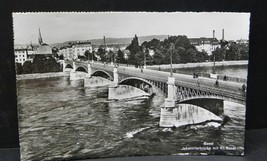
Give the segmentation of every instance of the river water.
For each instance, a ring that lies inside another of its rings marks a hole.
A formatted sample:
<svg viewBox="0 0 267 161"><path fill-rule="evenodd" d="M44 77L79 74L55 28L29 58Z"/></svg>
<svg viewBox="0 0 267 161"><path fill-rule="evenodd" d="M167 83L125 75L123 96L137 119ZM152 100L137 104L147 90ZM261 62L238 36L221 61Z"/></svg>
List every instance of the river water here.
<svg viewBox="0 0 267 161"><path fill-rule="evenodd" d="M223 76L226 75L230 77L234 77L247 79L247 73L248 65L234 65L230 66L216 66L215 68L215 72L218 74ZM172 70L176 73L187 74L193 75L194 72L205 73L211 73L213 72L213 68L212 66L208 66L206 67L202 67L184 68L177 68ZM166 69L162 71L170 71L170 69Z"/></svg>
<svg viewBox="0 0 267 161"><path fill-rule="evenodd" d="M17 82L18 94L18 106L20 133L21 159L24 161L33 160L39 161L44 160L79 159L124 156L149 155L182 154L220 154L239 155L243 153L245 114L245 106L229 102L225 102L225 112L231 119L224 127L220 128L204 125L193 125L172 129L159 127L160 109L164 101L164 97L160 94L155 95L152 99L138 100L134 100L126 102L120 101L110 101L107 99L108 95L108 87L94 88L87 88L83 87L83 81L70 81L68 77L59 77L55 78L50 78L30 80L21 80Z"/></svg>

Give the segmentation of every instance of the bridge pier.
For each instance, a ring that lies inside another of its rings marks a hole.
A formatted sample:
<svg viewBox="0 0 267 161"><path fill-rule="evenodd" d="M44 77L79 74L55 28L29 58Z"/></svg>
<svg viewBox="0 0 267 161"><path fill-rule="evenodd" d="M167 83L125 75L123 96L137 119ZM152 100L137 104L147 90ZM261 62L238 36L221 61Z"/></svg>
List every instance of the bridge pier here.
<svg viewBox="0 0 267 161"><path fill-rule="evenodd" d="M117 67L114 67L113 72L113 81L111 85L110 84L110 88L117 87L118 85L119 80Z"/></svg>
<svg viewBox="0 0 267 161"><path fill-rule="evenodd" d="M76 68L76 64L73 60L73 68L71 72L75 72Z"/></svg>
<svg viewBox="0 0 267 161"><path fill-rule="evenodd" d="M84 79L84 87L90 87L92 82L91 82L90 78L91 79L92 70L91 69L91 65L90 62L87 66L87 73Z"/></svg>
<svg viewBox="0 0 267 161"><path fill-rule="evenodd" d="M70 80L77 80L77 74L75 70L76 69L76 65L74 61L73 64L73 69L71 69L70 74Z"/></svg>
<svg viewBox="0 0 267 161"><path fill-rule="evenodd" d="M63 67L63 72L66 72L66 67L65 69L66 65L65 61L64 59L62 66L63 66L62 69Z"/></svg>
<svg viewBox="0 0 267 161"><path fill-rule="evenodd" d="M113 81L109 87L108 92L108 99L118 99L116 98L118 91L117 89L118 85L118 74L117 67L114 67L113 72Z"/></svg>
<svg viewBox="0 0 267 161"><path fill-rule="evenodd" d="M175 102L177 97L176 94L175 78L173 77L168 77L168 83L167 81L168 87L168 92L166 100L165 98L164 106L167 107L175 107Z"/></svg>
<svg viewBox="0 0 267 161"><path fill-rule="evenodd" d="M91 65L90 62L87 66L87 73L86 78L90 78L92 73Z"/></svg>
<svg viewBox="0 0 267 161"><path fill-rule="evenodd" d="M168 83L167 81L168 87L168 91L167 98L166 98L164 103L164 107L161 108L160 125L160 127L171 127L175 126L176 119L176 115L174 111L175 109L177 96L176 95L175 77L168 77Z"/></svg>

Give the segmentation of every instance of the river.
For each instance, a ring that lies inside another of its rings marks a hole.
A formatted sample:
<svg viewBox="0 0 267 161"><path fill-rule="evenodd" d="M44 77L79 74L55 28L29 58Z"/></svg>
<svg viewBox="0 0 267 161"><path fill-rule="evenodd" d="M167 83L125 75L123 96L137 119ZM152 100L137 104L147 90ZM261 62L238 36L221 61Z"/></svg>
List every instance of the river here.
<svg viewBox="0 0 267 161"><path fill-rule="evenodd" d="M18 110L19 116L21 156L22 161L34 160L38 161L45 160L78 159L123 156L173 154L220 154L239 155L243 153L244 131L245 119L245 106L225 101L225 112L231 119L222 129L211 126L203 125L193 125L172 129L159 127L160 109L164 101L164 97L158 94L151 99L141 100L134 100L126 102L120 101L110 101L107 99L108 95L108 87L94 88L87 88L83 87L83 81L70 81L68 77L58 77L56 78L47 78L27 80L21 80L17 82L18 94ZM204 149L208 147L215 147L212 149ZM205 148L197 151L196 148ZM223 150L216 150L215 148L220 148Z"/></svg>
<svg viewBox="0 0 267 161"><path fill-rule="evenodd" d="M248 65L233 65L229 66L216 66L215 68L215 72L220 75L224 76L225 75L230 77L234 77L247 79L247 73ZM175 68L172 70L176 73L184 74L188 74L193 75L194 72L205 73L212 73L213 71L213 67L211 66L207 66L205 67L201 67L183 68ZM165 69L162 71L170 71L170 69Z"/></svg>

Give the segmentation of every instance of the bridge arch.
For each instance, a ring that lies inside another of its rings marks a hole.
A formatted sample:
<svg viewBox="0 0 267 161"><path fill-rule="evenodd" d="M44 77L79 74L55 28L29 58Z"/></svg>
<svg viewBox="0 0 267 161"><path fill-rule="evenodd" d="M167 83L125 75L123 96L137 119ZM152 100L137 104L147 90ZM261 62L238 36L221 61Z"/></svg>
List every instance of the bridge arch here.
<svg viewBox="0 0 267 161"><path fill-rule="evenodd" d="M153 84L152 84L146 80L141 78L135 77L127 77L129 78L122 79L119 83L119 85L127 85L135 87L140 89L148 93L151 93L151 90L153 86Z"/></svg>
<svg viewBox="0 0 267 161"><path fill-rule="evenodd" d="M70 64L65 64L67 65L63 68L69 68L73 69L73 66Z"/></svg>
<svg viewBox="0 0 267 161"><path fill-rule="evenodd" d="M218 116L222 115L224 111L224 99L219 97L211 96L201 96L199 97L195 97L182 100L177 103L180 104L190 104L195 105L199 107L207 110Z"/></svg>
<svg viewBox="0 0 267 161"><path fill-rule="evenodd" d="M112 81L113 79L113 77L107 72L103 70L98 70L94 72L90 75L93 76L97 76L105 78Z"/></svg>
<svg viewBox="0 0 267 161"><path fill-rule="evenodd" d="M77 71L86 72L87 74L87 69L83 67L77 67L75 71Z"/></svg>

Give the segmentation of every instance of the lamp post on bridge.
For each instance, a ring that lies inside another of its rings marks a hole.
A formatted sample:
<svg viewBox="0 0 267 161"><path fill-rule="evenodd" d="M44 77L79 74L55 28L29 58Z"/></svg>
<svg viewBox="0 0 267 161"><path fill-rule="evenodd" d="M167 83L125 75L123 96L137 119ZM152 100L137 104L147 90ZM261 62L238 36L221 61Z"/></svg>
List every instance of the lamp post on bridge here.
<svg viewBox="0 0 267 161"><path fill-rule="evenodd" d="M170 53L171 51L170 60L170 68L171 66L170 73L171 78L173 75L172 62L172 57L173 51L175 48L175 47L174 43L171 43L170 46Z"/></svg>
<svg viewBox="0 0 267 161"><path fill-rule="evenodd" d="M144 64L143 68L146 69L146 47L144 46L142 46L142 50L144 55Z"/></svg>
<svg viewBox="0 0 267 161"><path fill-rule="evenodd" d="M93 61L94 55L94 51L92 51L92 64L94 63L94 59Z"/></svg>

